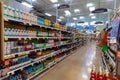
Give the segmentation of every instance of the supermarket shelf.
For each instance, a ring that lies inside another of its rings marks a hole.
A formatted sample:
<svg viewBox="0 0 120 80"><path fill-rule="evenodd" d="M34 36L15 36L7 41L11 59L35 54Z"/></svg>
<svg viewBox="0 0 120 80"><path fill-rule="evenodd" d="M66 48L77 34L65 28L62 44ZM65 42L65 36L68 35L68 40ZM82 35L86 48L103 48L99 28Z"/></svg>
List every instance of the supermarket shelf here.
<svg viewBox="0 0 120 80"><path fill-rule="evenodd" d="M69 43L61 45L54 46L50 47L37 49L26 51L21 52L17 53L14 53L9 55L5 55L4 58L7 59L15 57L17 55L23 55L21 56L29 54L30 52L39 50L42 51L40 50L45 50L49 48L52 48L62 46L72 44L77 43L75 42L71 42L73 43Z"/></svg>
<svg viewBox="0 0 120 80"><path fill-rule="evenodd" d="M104 57L103 52L102 53L102 58L104 65L105 63L105 67L108 71L109 69L107 65L106 61Z"/></svg>
<svg viewBox="0 0 120 80"><path fill-rule="evenodd" d="M105 52L112 62L115 67L115 62L111 56L110 57L109 53Z"/></svg>
<svg viewBox="0 0 120 80"><path fill-rule="evenodd" d="M29 80L33 78L43 72L47 70L49 68L46 68L44 69L38 73L28 78L27 80Z"/></svg>
<svg viewBox="0 0 120 80"><path fill-rule="evenodd" d="M7 76L1 77L0 80L2 80L8 77L8 74Z"/></svg>
<svg viewBox="0 0 120 80"><path fill-rule="evenodd" d="M107 52L109 51L105 52L112 62L115 67L115 62L113 58L111 56L109 52Z"/></svg>
<svg viewBox="0 0 120 80"><path fill-rule="evenodd" d="M42 25L34 24L29 23L25 23L21 20L14 19L10 18L4 18L4 21L9 22L10 21L18 23L23 23L23 25L35 26L44 28L48 29L61 31L70 33L74 33L73 32L65 30L61 30L57 28L50 27Z"/></svg>
<svg viewBox="0 0 120 80"><path fill-rule="evenodd" d="M30 61L21 64L10 67L10 69L17 68L7 73L9 75L11 73L14 74L14 72L21 69L22 70L23 68L27 67L27 66L34 65L35 63L37 63L37 62L41 62L42 60L45 60L46 58L52 57L55 54L59 52L60 53L61 51L60 50L50 53L50 54L41 57L33 60L30 60ZM74 47L65 50L64 51L67 51L73 48L76 47L75 45ZM62 51L63 52L63 51ZM17 67L18 67L18 68Z"/></svg>
<svg viewBox="0 0 120 80"><path fill-rule="evenodd" d="M59 62L63 60L70 55L65 55L67 56L64 56L61 58L56 62L53 62L55 63L51 65L51 66L44 69L40 72L34 75L27 79L28 80L30 80L41 73L45 71L54 65L55 65Z"/></svg>
<svg viewBox="0 0 120 80"><path fill-rule="evenodd" d="M31 37L19 36L21 37L17 36L5 36L5 38L6 38L19 39L58 39L58 37ZM61 39L70 39L72 37L61 37Z"/></svg>
<svg viewBox="0 0 120 80"><path fill-rule="evenodd" d="M18 67L31 63L31 61L28 61L23 63L10 67L11 70L16 68L20 68Z"/></svg>

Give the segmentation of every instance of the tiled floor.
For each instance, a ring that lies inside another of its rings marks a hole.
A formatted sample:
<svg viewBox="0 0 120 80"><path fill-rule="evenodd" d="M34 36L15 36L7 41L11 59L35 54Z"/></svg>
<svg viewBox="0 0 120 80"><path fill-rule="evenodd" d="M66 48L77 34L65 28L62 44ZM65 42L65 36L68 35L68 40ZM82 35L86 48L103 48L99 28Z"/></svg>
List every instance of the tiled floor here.
<svg viewBox="0 0 120 80"><path fill-rule="evenodd" d="M93 63L94 64L98 66L101 65L100 55L97 51L96 53L96 44L95 42L91 42L86 45L87 46L82 47L79 49L73 54L64 60L59 63L51 70L45 74L41 77L35 78L38 80L89 80L89 74Z"/></svg>

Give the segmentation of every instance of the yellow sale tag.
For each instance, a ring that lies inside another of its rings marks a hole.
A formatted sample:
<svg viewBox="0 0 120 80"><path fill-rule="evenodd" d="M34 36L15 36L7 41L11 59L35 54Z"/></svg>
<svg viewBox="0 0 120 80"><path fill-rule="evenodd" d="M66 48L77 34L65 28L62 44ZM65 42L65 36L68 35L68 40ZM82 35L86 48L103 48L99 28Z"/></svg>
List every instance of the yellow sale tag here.
<svg viewBox="0 0 120 80"><path fill-rule="evenodd" d="M9 39L5 37L4 39L7 41Z"/></svg>

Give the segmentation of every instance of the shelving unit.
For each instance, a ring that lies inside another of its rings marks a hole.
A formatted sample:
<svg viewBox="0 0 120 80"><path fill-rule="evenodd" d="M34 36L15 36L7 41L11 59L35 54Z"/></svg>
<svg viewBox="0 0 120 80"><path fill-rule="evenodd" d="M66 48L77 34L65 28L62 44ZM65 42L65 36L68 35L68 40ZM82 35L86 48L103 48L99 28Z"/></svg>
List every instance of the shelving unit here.
<svg viewBox="0 0 120 80"><path fill-rule="evenodd" d="M0 19L1 20L0 27L1 25L0 34L0 46L1 50L0 51L0 56L1 64L5 67L1 70L5 72L4 75L0 76L0 80L5 80L11 78L15 77L13 76L18 76L23 79L28 80L35 78L35 76L36 76L47 70L65 58L71 54L71 52L86 43L86 38L84 37L76 36L78 37L74 38L76 35L80 35L80 33L76 33L74 30L72 31L66 29L65 27L55 23L55 25L51 27L50 24L47 26L42 24L38 24L37 20L36 19L38 18L35 18L36 21L29 22L32 20L23 21L25 20L23 18L22 20L15 17L12 17L12 18L8 16L6 17L4 12L5 12L6 7L4 7L2 2L0 2L0 11L1 9L0 16L1 16ZM30 15L35 16L32 14L27 14Z"/></svg>
<svg viewBox="0 0 120 80"><path fill-rule="evenodd" d="M107 33L107 44L106 45L108 49L105 50L107 51L102 50L102 56L103 60L102 58L103 64L105 67L105 69L109 70L110 74L113 76L117 76L119 80L120 78L118 73L119 69L118 71L119 67L117 66L120 66L120 65L117 64L119 64L119 60L118 60L117 56L119 49L118 41L119 43L118 38L120 36L117 36L117 42L114 43L114 41L112 42L111 40L112 36L111 38L112 28L114 28L110 25L114 24L112 22L119 18L120 17L119 12L120 14L120 8L118 8L113 15L112 20L111 18L111 24L104 29ZM119 25L118 27L120 27ZM119 30L118 31L119 33Z"/></svg>

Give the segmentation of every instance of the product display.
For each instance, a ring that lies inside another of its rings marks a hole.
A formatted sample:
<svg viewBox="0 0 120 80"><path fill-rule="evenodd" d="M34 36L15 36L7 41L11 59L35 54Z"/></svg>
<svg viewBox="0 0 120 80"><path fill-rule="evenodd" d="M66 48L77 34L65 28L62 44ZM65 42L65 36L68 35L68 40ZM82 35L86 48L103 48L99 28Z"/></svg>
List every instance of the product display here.
<svg viewBox="0 0 120 80"><path fill-rule="evenodd" d="M120 22L120 7L117 9L120 3L120 1L118 0L106 1L108 0L89 0L91 1L83 0L26 0L1 0L0 3L0 80L54 80L59 76L58 80L73 80L77 79L84 80L120 80ZM80 71L84 69L86 71ZM62 65L57 65L59 63ZM53 68L56 70L51 70ZM46 75L46 71L48 74ZM63 63L60 62L63 61ZM64 59L67 58L69 59Z"/></svg>
<svg viewBox="0 0 120 80"><path fill-rule="evenodd" d="M4 40L3 39L4 48L3 46L4 51L2 56L1 58L2 62L0 66L0 79L11 80L22 80L33 79L33 78L49 68L53 66L57 63L62 60L66 57L72 53L70 52L74 50L78 47L85 43L83 39L78 38L78 40L74 40L74 32L70 31L66 31L67 29L67 27L63 25L56 23L54 23L47 19L45 19L41 17L35 16L34 14L30 13L17 9L11 7L6 5L3 6L4 10L4 24L3 28L4 36L3 34Z"/></svg>

